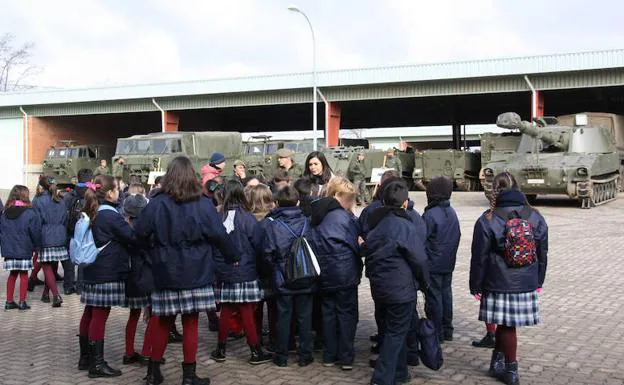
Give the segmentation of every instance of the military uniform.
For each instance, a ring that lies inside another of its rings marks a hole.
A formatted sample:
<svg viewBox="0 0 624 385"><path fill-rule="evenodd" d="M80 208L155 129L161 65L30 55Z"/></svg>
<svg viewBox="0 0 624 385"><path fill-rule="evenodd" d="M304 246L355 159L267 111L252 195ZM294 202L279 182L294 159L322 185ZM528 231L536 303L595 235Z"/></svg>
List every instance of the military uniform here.
<svg viewBox="0 0 624 385"><path fill-rule="evenodd" d="M294 182L302 177L304 171L302 166L298 164L294 163L293 163L291 168L287 170L283 169L285 168L280 167L280 169L287 171L288 174L292 183L295 183Z"/></svg>
<svg viewBox="0 0 624 385"><path fill-rule="evenodd" d="M93 175L94 177L100 175L110 175L110 172L108 166L106 167L99 166L93 171Z"/></svg>
<svg viewBox="0 0 624 385"><path fill-rule="evenodd" d="M348 178L352 181L358 191L358 194L356 200L359 205L363 201L368 202L367 192L366 187L366 176L368 175L368 171L363 161L359 161L357 158L352 160L348 167L347 174Z"/></svg>
<svg viewBox="0 0 624 385"><path fill-rule="evenodd" d="M123 164L118 163L120 162L117 162L113 163L113 176L115 177L119 177L123 178L124 176L124 171L125 163Z"/></svg>
<svg viewBox="0 0 624 385"><path fill-rule="evenodd" d="M395 169L402 178L403 167L402 169L402 163L400 159L395 155L394 157L390 157L388 156L386 160L386 168Z"/></svg>

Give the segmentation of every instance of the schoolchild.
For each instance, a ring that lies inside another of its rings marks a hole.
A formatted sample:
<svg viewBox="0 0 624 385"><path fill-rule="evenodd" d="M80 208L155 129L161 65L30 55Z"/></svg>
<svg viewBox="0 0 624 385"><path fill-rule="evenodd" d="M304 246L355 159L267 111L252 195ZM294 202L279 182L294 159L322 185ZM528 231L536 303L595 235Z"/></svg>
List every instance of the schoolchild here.
<svg viewBox="0 0 624 385"><path fill-rule="evenodd" d="M32 256L40 244L41 231L40 218L33 209L29 197L29 191L27 187L20 185L15 185L11 190L0 220L0 245L4 259L4 271L10 271L7 281L7 299L5 305L5 310L17 309L22 310L27 310L31 307L27 304L28 270L33 269ZM14 293L18 276L20 285L19 292L19 304L14 303Z"/></svg>
<svg viewBox="0 0 624 385"><path fill-rule="evenodd" d="M307 217L310 217L312 214L312 206L311 208L312 200L312 193L313 183L310 179L302 178L297 180L294 184L294 186L298 193L300 202L299 205L303 214Z"/></svg>
<svg viewBox="0 0 624 385"><path fill-rule="evenodd" d="M225 183L224 192L224 197L220 212L228 236L235 248L239 261L235 264L220 256L215 257L217 264L217 279L221 286L217 291L221 309L217 349L211 353L211 358L218 362L223 362L226 358L226 345L228 337L230 320L237 311L240 315L243 327L251 353L249 363L255 365L271 361L272 355L264 353L259 343L254 314L256 305L262 300L262 292L259 284L255 254L251 241L257 221L253 214L249 210L249 206L244 195L242 184L235 180L231 180Z"/></svg>
<svg viewBox="0 0 624 385"><path fill-rule="evenodd" d="M272 184L272 188L274 192L275 192L282 188L286 186L291 185L291 179L287 171L283 170L278 170L274 176L273 175Z"/></svg>
<svg viewBox="0 0 624 385"><path fill-rule="evenodd" d="M410 381L410 376L407 367L407 345L406 338L410 329L416 305L417 291L427 292L429 284L429 272L423 242L419 239L416 225L406 211L408 203L408 188L404 181L397 180L389 183L384 187L381 197L384 205L373 212L369 219L369 229L363 249L367 273L370 281L371 292L383 324L383 332L379 355L370 384L388 385Z"/></svg>
<svg viewBox="0 0 624 385"><path fill-rule="evenodd" d="M459 221L455 211L451 206L450 201L453 188L453 181L447 177L441 176L431 179L426 188L426 195L428 204L424 211L423 216L427 229L427 233L425 246L431 275L430 287L426 297L425 309L428 317L435 325L440 341L453 341L453 306L452 277L456 262L456 258L461 235Z"/></svg>
<svg viewBox="0 0 624 385"><path fill-rule="evenodd" d="M41 223L41 247L38 257L38 261L41 265L44 272L45 280L45 286L41 300L43 303L50 303L49 291L53 293L52 307L60 307L63 301L58 292L55 273L58 263L69 258L67 246L68 242L67 228L68 214L67 207L60 196L58 192L56 184L53 178L44 176L40 178L39 183L43 191L33 204L35 210L39 216Z"/></svg>
<svg viewBox="0 0 624 385"><path fill-rule="evenodd" d="M298 358L299 366L306 366L313 362L313 347L311 335L311 328L314 286L293 290L285 287L284 274L287 257L292 244L298 235L303 233L309 225L308 220L301 212L298 206L299 197L295 188L287 185L275 194L276 208L271 214L271 218L265 229L266 238L262 250L264 262L271 269L272 287L277 293L276 301L277 313L276 332L277 336L274 363L278 366L287 366L288 353L291 334L290 326L293 313L296 317L299 334Z"/></svg>
<svg viewBox="0 0 624 385"><path fill-rule="evenodd" d="M496 324L495 347L492 354L489 373L509 385L519 384L516 328L526 326L537 325L540 321L540 309L539 294L545 279L547 265L548 243L548 227L542 215L528 204L515 179L510 173L504 172L494 176L492 188L491 208L480 216L474 227L470 273L470 293L480 299L479 321ZM515 234L522 234L522 239L514 238L522 243L522 264L515 264L511 253L514 239L509 232L513 224Z"/></svg>
<svg viewBox="0 0 624 385"><path fill-rule="evenodd" d="M351 370L355 356L354 342L358 319L358 295L357 288L360 282L363 265L358 244L359 228L355 217L352 212L357 194L356 190L352 183L341 177L334 177L329 183L327 190L328 197L315 202L310 225L309 242L317 257L321 272L319 283L319 290L321 294L323 342L323 365L328 367L339 364L343 370Z"/></svg>
<svg viewBox="0 0 624 385"><path fill-rule="evenodd" d="M125 283L128 278L130 269L128 248L136 244L135 232L117 210L119 192L113 176L98 175L85 193L85 201L83 212L89 217L96 247L102 248L94 262L83 269L84 283L81 295L81 302L85 307L80 324L80 354L79 370L89 370L89 377L112 377L121 375L121 371L111 368L104 359L104 340L106 323L112 306L124 307L126 300Z"/></svg>
<svg viewBox="0 0 624 385"><path fill-rule="evenodd" d="M214 264L214 253L216 249L228 260L238 260L217 212L211 200L202 195L202 188L196 177L192 163L187 157L179 156L170 162L162 182L162 188L150 201L135 223L135 228L141 241L154 240L151 250L154 287L151 295L152 313L159 317L153 333L152 355L147 374L147 385L161 384L164 379L160 370L161 360L168 344L169 332L177 314L181 314L183 329L183 385L208 385L211 380L198 377L196 373L196 358L198 342L198 313L216 309L215 295L213 290Z"/></svg>

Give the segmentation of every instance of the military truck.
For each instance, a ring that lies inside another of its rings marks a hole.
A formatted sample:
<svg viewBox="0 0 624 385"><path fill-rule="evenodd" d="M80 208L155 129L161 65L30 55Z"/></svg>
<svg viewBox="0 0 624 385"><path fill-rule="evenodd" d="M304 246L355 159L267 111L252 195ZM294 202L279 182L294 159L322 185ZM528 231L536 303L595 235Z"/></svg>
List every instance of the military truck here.
<svg viewBox="0 0 624 385"><path fill-rule="evenodd" d="M479 154L472 152L461 150L450 149L444 150L433 149L421 151L417 154L416 159L419 163L419 167L415 167L412 175L415 187L418 189L424 190L429 181L434 178L440 176L445 176L453 180L456 188L462 191L475 191L479 190L478 176L481 164Z"/></svg>
<svg viewBox="0 0 624 385"><path fill-rule="evenodd" d="M92 170L98 167L101 159L111 160L112 154L112 148L109 146L93 144L76 144L71 140L64 140L59 147L53 146L48 149L47 153L42 165L44 175L53 176L60 187L67 187L75 183L72 179L76 177L80 169L88 169Z"/></svg>
<svg viewBox="0 0 624 385"><path fill-rule="evenodd" d="M495 175L503 171L507 171L514 175L521 189L532 202L538 195L555 194L565 194L570 198L580 201L581 207L587 209L617 199L621 163L613 131L601 126L593 126L589 124L588 114L576 114L573 121L568 120L568 125L561 124L557 118L537 118L532 122L522 121L518 114L510 112L499 115L496 124L502 128L521 131L522 135L515 154L508 156L506 160L491 161L484 167L486 194L491 194L492 181Z"/></svg>
<svg viewBox="0 0 624 385"><path fill-rule="evenodd" d="M484 167L491 161L504 161L509 155L514 153L521 138L521 132L506 132L504 133L485 133L480 135L481 149L481 168L479 174L480 183L484 190L489 190L484 187L485 180L485 176L483 172Z"/></svg>
<svg viewBox="0 0 624 385"><path fill-rule="evenodd" d="M116 152L112 163L116 163L122 156L124 160L123 173L125 180L129 180L133 177L139 177L142 183L147 184L151 173L164 173L170 161L177 157L182 155L186 156L191 160L198 175L202 166L208 163L211 156L214 152L222 152L225 156L227 165L223 173L225 177L233 174L232 164L234 160L240 158L242 153L242 138L239 132L208 132L187 132L155 133L144 135L138 135L118 139Z"/></svg>
<svg viewBox="0 0 624 385"><path fill-rule="evenodd" d="M247 171L253 175L259 175L272 176L278 168L278 164L276 152L280 149L285 148L294 152L294 162L303 166L306 158L313 148L313 139L293 140L272 140L271 136L263 135L257 135L249 138L243 145L243 160L246 164ZM320 152L325 149L323 141L318 141L317 146Z"/></svg>

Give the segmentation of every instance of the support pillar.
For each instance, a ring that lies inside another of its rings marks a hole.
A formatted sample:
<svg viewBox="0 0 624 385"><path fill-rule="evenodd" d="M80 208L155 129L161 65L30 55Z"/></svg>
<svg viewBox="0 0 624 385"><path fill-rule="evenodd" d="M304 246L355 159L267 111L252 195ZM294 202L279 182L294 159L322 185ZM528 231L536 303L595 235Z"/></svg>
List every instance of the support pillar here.
<svg viewBox="0 0 624 385"><path fill-rule="evenodd" d="M326 110L326 124L325 133L326 147L339 146L340 127L341 113L341 108L339 104L335 102L328 102Z"/></svg>
<svg viewBox="0 0 624 385"><path fill-rule="evenodd" d="M544 115L544 100L542 92L536 90L532 92L531 110L531 114L532 118L539 117L543 117Z"/></svg>
<svg viewBox="0 0 624 385"><path fill-rule="evenodd" d="M171 111L164 111L163 123L164 127L164 132L176 132L178 131L179 123L179 113Z"/></svg>
<svg viewBox="0 0 624 385"><path fill-rule="evenodd" d="M452 126L452 148L458 150L461 148L461 125L458 123L453 123Z"/></svg>

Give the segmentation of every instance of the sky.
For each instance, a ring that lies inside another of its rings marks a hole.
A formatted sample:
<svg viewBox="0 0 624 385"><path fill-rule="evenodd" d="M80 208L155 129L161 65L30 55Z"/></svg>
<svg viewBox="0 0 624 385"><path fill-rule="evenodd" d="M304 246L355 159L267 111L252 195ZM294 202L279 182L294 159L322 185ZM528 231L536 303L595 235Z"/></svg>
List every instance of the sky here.
<svg viewBox="0 0 624 385"><path fill-rule="evenodd" d="M317 69L322 70L482 59L624 48L624 2L617 0L402 0L148 0L0 0L0 34L12 33L18 42L31 42L35 44L31 61L40 70L25 83L50 88L73 88L219 78L312 71L312 46L310 30L303 16L287 10L292 1L308 15L314 27L317 45Z"/></svg>

